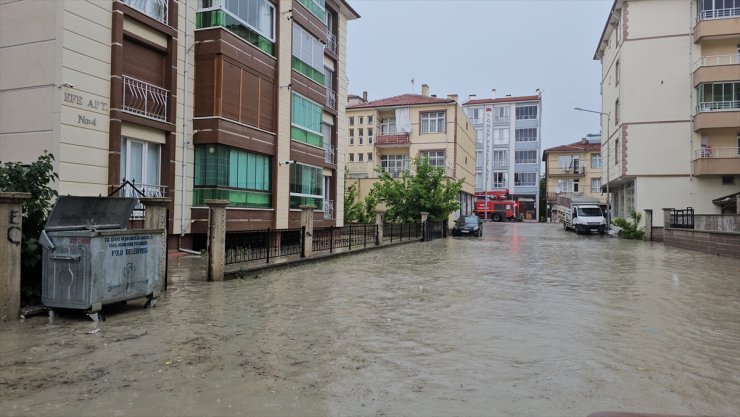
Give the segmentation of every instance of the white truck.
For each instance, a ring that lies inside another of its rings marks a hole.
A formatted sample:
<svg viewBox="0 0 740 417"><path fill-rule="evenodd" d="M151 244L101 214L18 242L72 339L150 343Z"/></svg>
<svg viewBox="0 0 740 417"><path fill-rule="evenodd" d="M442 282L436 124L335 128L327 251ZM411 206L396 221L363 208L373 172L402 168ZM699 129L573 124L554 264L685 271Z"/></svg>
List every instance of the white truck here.
<svg viewBox="0 0 740 417"><path fill-rule="evenodd" d="M563 224L564 230L573 229L577 234L586 233L593 231L597 231L602 235L607 232L608 228L605 218L597 200L588 198L563 195L558 195L557 204L557 210L559 219Z"/></svg>

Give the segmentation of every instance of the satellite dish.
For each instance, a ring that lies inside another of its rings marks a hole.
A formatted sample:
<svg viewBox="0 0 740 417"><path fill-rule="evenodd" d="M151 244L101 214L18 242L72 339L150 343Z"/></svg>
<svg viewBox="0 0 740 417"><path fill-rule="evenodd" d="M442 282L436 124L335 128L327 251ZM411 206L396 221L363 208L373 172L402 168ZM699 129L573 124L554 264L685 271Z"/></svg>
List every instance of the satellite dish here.
<svg viewBox="0 0 740 417"><path fill-rule="evenodd" d="M558 185L555 189L555 193L558 194L562 191L561 190L559 186Z"/></svg>

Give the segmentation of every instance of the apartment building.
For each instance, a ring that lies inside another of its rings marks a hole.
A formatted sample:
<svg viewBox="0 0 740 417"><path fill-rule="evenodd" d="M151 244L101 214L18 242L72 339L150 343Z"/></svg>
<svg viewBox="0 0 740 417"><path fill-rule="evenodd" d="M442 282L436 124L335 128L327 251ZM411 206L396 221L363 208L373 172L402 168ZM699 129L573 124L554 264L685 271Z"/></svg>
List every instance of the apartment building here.
<svg viewBox="0 0 740 417"><path fill-rule="evenodd" d="M450 220L454 220L461 214L470 214L473 210L475 167L475 131L457 102L457 95L450 95L445 98L439 98L429 93L429 86L424 84L420 94L407 94L371 101L367 101L367 92L361 97L352 95L346 111L348 143L344 153L346 162L348 182L357 183L361 200L365 198L378 178L376 169L380 168L396 178L413 167L409 164L414 157L427 158L431 165L444 170L449 179L465 179L464 184L459 196L461 207L459 211L450 215Z"/></svg>
<svg viewBox="0 0 740 417"><path fill-rule="evenodd" d="M566 194L591 198L597 201L606 208L606 195L602 189L602 164L600 135L589 135L577 142L550 148L543 150L542 159L545 163L545 169L547 200L547 205L551 206L556 203L558 194Z"/></svg>
<svg viewBox="0 0 740 417"><path fill-rule="evenodd" d="M204 202L208 199L228 199L227 217L228 231L294 227L300 223L299 205L313 204L318 225L336 224L342 213L343 170L334 154L344 141L346 24L359 15L343 0L19 0L0 3L0 160L31 161L46 149L56 156L59 183L55 184L60 194L97 195L163 196L171 198L168 220L170 245L191 248L205 241L208 217Z"/></svg>
<svg viewBox="0 0 740 417"><path fill-rule="evenodd" d="M593 58L602 62L602 118L604 178L609 184L612 197L613 216L628 216L631 210L693 207L699 213L720 213L723 207L713 202L740 191L740 40L740 0L615 0ZM660 223L661 216L655 216L654 225Z"/></svg>
<svg viewBox="0 0 740 417"><path fill-rule="evenodd" d="M526 218L539 219L539 205L535 203L539 198L539 180L541 173L540 163L542 102L540 95L512 97L508 95L497 99L494 89L492 98L480 99L469 98L462 106L475 129L477 158L475 188L475 192L505 192L518 203L519 210Z"/></svg>

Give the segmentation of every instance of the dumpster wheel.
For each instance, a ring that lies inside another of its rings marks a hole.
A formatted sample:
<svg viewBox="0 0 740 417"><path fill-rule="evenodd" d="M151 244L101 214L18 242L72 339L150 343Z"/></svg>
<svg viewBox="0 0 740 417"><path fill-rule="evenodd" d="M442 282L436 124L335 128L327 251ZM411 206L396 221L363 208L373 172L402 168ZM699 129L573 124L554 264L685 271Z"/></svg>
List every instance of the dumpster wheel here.
<svg viewBox="0 0 740 417"><path fill-rule="evenodd" d="M145 308L153 308L155 307L158 300L158 298L156 297L150 296L146 298L148 299L144 305Z"/></svg>

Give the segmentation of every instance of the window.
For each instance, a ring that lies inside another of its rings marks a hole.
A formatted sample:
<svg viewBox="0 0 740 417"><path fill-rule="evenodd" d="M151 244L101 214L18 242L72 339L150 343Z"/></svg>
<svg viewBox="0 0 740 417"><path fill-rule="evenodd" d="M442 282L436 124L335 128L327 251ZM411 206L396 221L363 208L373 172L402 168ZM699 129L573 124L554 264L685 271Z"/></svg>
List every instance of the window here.
<svg viewBox="0 0 740 417"><path fill-rule="evenodd" d="M226 29L270 55L274 54L275 30L275 8L269 0L248 0L244 1L228 0L200 0L200 6L196 18L196 25L198 29L208 27L222 27ZM130 0L134 2L141 2L141 0Z"/></svg>
<svg viewBox="0 0 740 417"><path fill-rule="evenodd" d="M318 209L323 209L323 177L321 168L296 163L290 165L290 209L296 209L303 205L311 205Z"/></svg>
<svg viewBox="0 0 740 417"><path fill-rule="evenodd" d="M353 145L354 143L354 129L350 128L352 129L349 129L349 145Z"/></svg>
<svg viewBox="0 0 740 417"><path fill-rule="evenodd" d="M354 153L350 153L348 154L349 158L349 162L354 162Z"/></svg>
<svg viewBox="0 0 740 417"><path fill-rule="evenodd" d="M322 114L323 110L322 106L293 92L291 106L291 139L311 145L323 148L323 137L321 129L322 121Z"/></svg>
<svg viewBox="0 0 740 417"><path fill-rule="evenodd" d="M370 125L372 125L373 121L373 116L371 115L369 116L367 116L367 123Z"/></svg>
<svg viewBox="0 0 740 417"><path fill-rule="evenodd" d="M319 18L322 22L326 23L327 19L327 15L325 5L325 0L297 0L313 14Z"/></svg>
<svg viewBox="0 0 740 417"><path fill-rule="evenodd" d="M358 130L359 136L358 134L359 140L359 145L362 145L363 143L364 130L363 128L359 128Z"/></svg>
<svg viewBox="0 0 740 417"><path fill-rule="evenodd" d="M514 186L536 186L537 181L535 172L515 172L514 177L515 175Z"/></svg>
<svg viewBox="0 0 740 417"><path fill-rule="evenodd" d="M525 151L515 151L515 163L520 164L530 164L537 163L537 150L527 150Z"/></svg>
<svg viewBox="0 0 740 417"><path fill-rule="evenodd" d="M359 153L357 154L358 158L358 162L363 162L364 155L363 153Z"/></svg>
<svg viewBox="0 0 740 417"><path fill-rule="evenodd" d="M421 114L421 134L434 133L443 133L445 130L445 112L425 112Z"/></svg>
<svg viewBox="0 0 740 417"><path fill-rule="evenodd" d="M537 128L526 128L522 129L515 129L515 142L533 142L537 141Z"/></svg>
<svg viewBox="0 0 740 417"><path fill-rule="evenodd" d="M381 121L381 135L392 135L397 133L396 128L396 119L394 118L382 118Z"/></svg>
<svg viewBox="0 0 740 417"><path fill-rule="evenodd" d="M484 136L483 135L483 129L481 128L477 128L475 129L476 133L476 139L481 140L482 140Z"/></svg>
<svg viewBox="0 0 740 417"><path fill-rule="evenodd" d="M740 108L740 80L735 82L713 83L708 83L702 84L698 88L699 111L708 111L734 109Z"/></svg>
<svg viewBox="0 0 740 417"><path fill-rule="evenodd" d="M122 0L122 2L163 23L167 23L167 0Z"/></svg>
<svg viewBox="0 0 740 417"><path fill-rule="evenodd" d="M510 108L507 106L498 106L493 108L493 123L509 123L509 118Z"/></svg>
<svg viewBox="0 0 740 417"><path fill-rule="evenodd" d="M740 0L701 0L698 7L699 17L701 19L710 19L725 18L737 16L740 16Z"/></svg>
<svg viewBox="0 0 740 417"><path fill-rule="evenodd" d="M509 128L493 128L493 145L505 145L509 144Z"/></svg>
<svg viewBox="0 0 740 417"><path fill-rule="evenodd" d="M614 151L615 157L615 165L619 163L620 155L620 149L619 142L619 138L616 138L615 141L615 147Z"/></svg>
<svg viewBox="0 0 740 417"><path fill-rule="evenodd" d="M367 161L372 161L373 159L373 154L372 152L368 152L367 155Z"/></svg>
<svg viewBox="0 0 740 417"><path fill-rule="evenodd" d="M738 134L737 137L737 154L740 155L740 134Z"/></svg>
<svg viewBox="0 0 740 417"><path fill-rule="evenodd" d="M350 126L354 126L355 122L355 118L352 116L353 117L349 117L349 124Z"/></svg>
<svg viewBox="0 0 740 417"><path fill-rule="evenodd" d="M125 137L124 136L121 151L121 160L120 171L121 177L135 184L136 187L148 194L152 192L160 193L160 176L161 144Z"/></svg>
<svg viewBox="0 0 740 417"><path fill-rule="evenodd" d="M367 129L368 137L368 144L372 144L373 142L373 128L369 128Z"/></svg>
<svg viewBox="0 0 740 417"><path fill-rule="evenodd" d="M359 125L363 125L363 116L359 116Z"/></svg>
<svg viewBox="0 0 740 417"><path fill-rule="evenodd" d="M429 163L432 167L443 169L445 168L445 151L441 150L434 151L421 151L418 156L422 159L428 159Z"/></svg>
<svg viewBox="0 0 740 417"><path fill-rule="evenodd" d="M591 156L591 168L594 169L600 169L602 166L601 154L599 153L592 153Z"/></svg>
<svg viewBox="0 0 740 417"><path fill-rule="evenodd" d="M493 161L494 167L505 167L509 166L509 150L493 150Z"/></svg>
<svg viewBox="0 0 740 417"><path fill-rule="evenodd" d="M480 115L480 110L479 108L475 108L474 110L473 108L473 115L472 119L475 121L477 121L479 119Z"/></svg>
<svg viewBox="0 0 740 417"><path fill-rule="evenodd" d="M516 120L522 120L537 119L538 115L538 110L537 106L517 106L516 109Z"/></svg>
<svg viewBox="0 0 740 417"><path fill-rule="evenodd" d="M292 46L292 68L302 74L321 85L325 85L324 60L324 45L318 40L298 25L293 23Z"/></svg>
<svg viewBox="0 0 740 417"><path fill-rule="evenodd" d="M615 123L614 121L615 126L619 124L620 115L620 111L619 100L618 97L615 101Z"/></svg>
<svg viewBox="0 0 740 417"><path fill-rule="evenodd" d="M591 192L594 193L600 193L601 191L601 178L592 178L591 181Z"/></svg>
<svg viewBox="0 0 740 417"><path fill-rule="evenodd" d="M735 177L731 175L723 175L721 179L721 184L724 185L734 185L735 183Z"/></svg>
<svg viewBox="0 0 740 417"><path fill-rule="evenodd" d="M401 173L408 170L409 162L409 155L381 155L380 160L381 164L381 168L386 172L392 177L399 177Z"/></svg>
<svg viewBox="0 0 740 417"><path fill-rule="evenodd" d="M506 172L493 172L493 188L498 189L508 188L508 173Z"/></svg>
<svg viewBox="0 0 740 417"><path fill-rule="evenodd" d="M615 85L619 85L620 81L620 62L618 59L615 64Z"/></svg>
<svg viewBox="0 0 740 417"><path fill-rule="evenodd" d="M206 199L223 199L230 201L230 206L260 208L271 208L271 157L218 145L195 145L194 193L193 204L197 206L202 205Z"/></svg>
<svg viewBox="0 0 740 417"><path fill-rule="evenodd" d="M481 169L479 168L483 168L484 161L483 160L483 152L484 151L480 150L476 152L476 168Z"/></svg>

